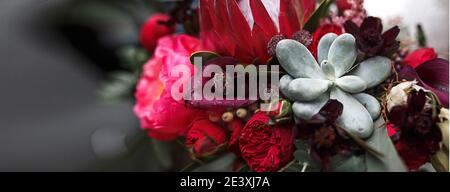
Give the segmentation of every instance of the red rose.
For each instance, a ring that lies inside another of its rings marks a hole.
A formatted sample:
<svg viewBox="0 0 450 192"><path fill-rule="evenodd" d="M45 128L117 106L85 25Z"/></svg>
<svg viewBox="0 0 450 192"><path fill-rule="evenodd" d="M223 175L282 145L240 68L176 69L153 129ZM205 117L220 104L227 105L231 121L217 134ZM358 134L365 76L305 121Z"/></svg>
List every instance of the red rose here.
<svg viewBox="0 0 450 192"><path fill-rule="evenodd" d="M336 4L340 13L344 13L343 12L352 8L352 4L349 3L349 0L336 0Z"/></svg>
<svg viewBox="0 0 450 192"><path fill-rule="evenodd" d="M237 156L241 156L240 150L239 147L239 139L241 135L242 130L244 127L242 120L238 119L234 119L233 121L228 124L229 130L232 132L231 137L229 141L228 149L230 152L234 152Z"/></svg>
<svg viewBox="0 0 450 192"><path fill-rule="evenodd" d="M227 140L224 130L219 126L213 123L207 119L201 119L194 122L186 137L186 147L191 151L193 156L198 159L204 158L214 154L223 146L226 144Z"/></svg>
<svg viewBox="0 0 450 192"><path fill-rule="evenodd" d="M163 14L156 14L152 16L151 16L142 27L141 29L140 36L140 41L141 45L147 49L148 51L153 52L155 49L157 45L158 41L158 39L164 36L174 33L175 29L175 26L170 24L170 16Z"/></svg>
<svg viewBox="0 0 450 192"><path fill-rule="evenodd" d="M239 142L242 157L253 171L258 172L271 172L279 170L293 159L294 145L294 135L292 126L272 126L268 124L270 118L263 112L259 112L252 117L247 123L243 130L242 130Z"/></svg>
<svg viewBox="0 0 450 192"><path fill-rule="evenodd" d="M414 68L415 68L429 60L436 59L438 56L434 49L432 48L421 48L423 49L419 49L411 53L404 59L404 63L413 67Z"/></svg>
<svg viewBox="0 0 450 192"><path fill-rule="evenodd" d="M308 48L313 55L313 56L317 58L317 49L321 38L325 35L329 33L334 33L338 35L340 35L343 33L343 29L340 26L332 24L327 24L320 26L313 34L313 42Z"/></svg>

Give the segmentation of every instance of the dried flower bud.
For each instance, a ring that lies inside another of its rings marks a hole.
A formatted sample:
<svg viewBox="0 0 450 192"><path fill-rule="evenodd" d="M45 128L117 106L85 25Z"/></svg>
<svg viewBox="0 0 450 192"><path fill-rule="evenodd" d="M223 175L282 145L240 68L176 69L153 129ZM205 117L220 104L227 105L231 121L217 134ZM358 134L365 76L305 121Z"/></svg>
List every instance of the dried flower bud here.
<svg viewBox="0 0 450 192"><path fill-rule="evenodd" d="M232 120L233 122L234 117L233 113L229 112L225 112L222 116L222 120L227 123L231 122Z"/></svg>
<svg viewBox="0 0 450 192"><path fill-rule="evenodd" d="M292 39L293 39L303 44L305 47L309 47L312 43L313 41L311 33L305 30L301 30L293 34Z"/></svg>
<svg viewBox="0 0 450 192"><path fill-rule="evenodd" d="M283 34L279 34L272 37L272 38L269 42L267 46L267 50L269 55L271 56L275 56L276 54L276 48L278 43L283 40L286 39L286 36L282 35Z"/></svg>
<svg viewBox="0 0 450 192"><path fill-rule="evenodd" d="M241 108L237 110L236 113L237 117L241 118L242 119L246 117L247 117L248 111L247 113L247 109Z"/></svg>
<svg viewBox="0 0 450 192"><path fill-rule="evenodd" d="M393 107L398 106L406 105L407 104L408 96L409 92L414 89L415 90L421 90L425 89L419 86L418 86L416 81L411 81L407 82L403 82L392 88L387 96L387 107L388 111L391 111Z"/></svg>

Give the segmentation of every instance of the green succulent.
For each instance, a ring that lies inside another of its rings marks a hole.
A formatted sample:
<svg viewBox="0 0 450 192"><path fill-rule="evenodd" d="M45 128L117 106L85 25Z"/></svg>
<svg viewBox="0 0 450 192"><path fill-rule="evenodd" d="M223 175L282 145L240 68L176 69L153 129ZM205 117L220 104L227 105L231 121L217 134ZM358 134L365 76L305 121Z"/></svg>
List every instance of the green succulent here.
<svg viewBox="0 0 450 192"><path fill-rule="evenodd" d="M376 86L383 82L391 74L391 59L384 57L373 57L354 65L358 55L355 38L349 34L337 35L330 32L321 39L317 50L318 54L317 61L306 47L297 41L291 40L283 40L278 43L276 50L277 57L281 65L289 74L282 77L280 81L280 89L283 94L291 100L295 101L292 107L296 119L309 120L331 99L339 100L344 106L343 113L337 121L337 124L351 133L363 139L368 138L372 135L374 128L374 121L380 116L381 108L379 103L376 98L363 92L368 89Z"/></svg>

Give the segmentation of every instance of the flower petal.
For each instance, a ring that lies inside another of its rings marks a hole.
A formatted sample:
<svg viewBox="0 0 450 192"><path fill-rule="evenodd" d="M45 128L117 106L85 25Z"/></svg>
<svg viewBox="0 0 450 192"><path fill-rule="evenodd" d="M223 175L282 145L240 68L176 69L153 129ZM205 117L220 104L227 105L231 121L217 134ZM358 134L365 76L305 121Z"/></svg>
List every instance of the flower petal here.
<svg viewBox="0 0 450 192"><path fill-rule="evenodd" d="M332 44L336 39L339 36L333 33L328 33L320 39L317 51L318 62L321 63L325 60L328 60L328 55Z"/></svg>
<svg viewBox="0 0 450 192"><path fill-rule="evenodd" d="M383 29L383 27L381 19L376 17L369 17L364 20L364 21L361 25L361 30L364 34L365 31L373 30L373 29L379 34L381 34Z"/></svg>
<svg viewBox="0 0 450 192"><path fill-rule="evenodd" d="M354 75L359 77L364 80L367 84L367 88L371 88L376 86L378 85L387 79L391 73L391 61L389 58L385 57L377 56L364 61L360 63L358 67L350 73L350 75Z"/></svg>
<svg viewBox="0 0 450 192"><path fill-rule="evenodd" d="M302 101L312 101L316 99L320 96L327 91L332 84L332 82L327 80L315 79L303 78L299 78L294 80L289 84L288 91L288 92L295 100Z"/></svg>
<svg viewBox="0 0 450 192"><path fill-rule="evenodd" d="M324 60L321 64L321 68L323 72L329 80L333 80L334 81L336 76L335 75L335 70L333 65L331 64L326 60Z"/></svg>
<svg viewBox="0 0 450 192"><path fill-rule="evenodd" d="M339 118L337 121L337 124L348 131L363 139L370 137L374 129L373 125L373 121L369 113L365 107L357 100L353 96L346 93L338 88L333 88L331 91L330 98L335 99L342 103L344 106L343 114Z"/></svg>
<svg viewBox="0 0 450 192"><path fill-rule="evenodd" d="M366 82L362 79L357 76L345 76L336 80L336 85L343 90L350 93L359 93L365 90L366 90L367 86Z"/></svg>
<svg viewBox="0 0 450 192"><path fill-rule="evenodd" d="M284 75L280 80L280 90L284 96L285 96L289 99L294 100L291 98L293 98L290 94L288 90L289 85L294 79L289 75Z"/></svg>
<svg viewBox="0 0 450 192"><path fill-rule="evenodd" d="M449 106L449 61L442 59L435 59L422 64L416 68L416 70L419 76L424 87L436 93L439 98L444 106L447 107Z"/></svg>
<svg viewBox="0 0 450 192"><path fill-rule="evenodd" d="M347 33L348 34L343 34L337 37L335 41L332 44L328 55L328 59L330 63L334 65L336 73L336 77L340 77L348 72L354 64L356 60L357 56L356 39L352 35Z"/></svg>
<svg viewBox="0 0 450 192"><path fill-rule="evenodd" d="M400 78L408 80L415 80L419 81L422 86L427 89L433 92L438 96L444 107L449 107L449 61L442 59L435 59L424 63L419 66L415 70L409 66L404 67L404 69L400 73Z"/></svg>
<svg viewBox="0 0 450 192"><path fill-rule="evenodd" d="M388 30L384 33L383 33L382 37L383 36L384 43L390 45L388 44L393 44L395 41L400 32L400 28L397 26L395 26Z"/></svg>
<svg viewBox="0 0 450 192"><path fill-rule="evenodd" d="M322 94L320 97L313 101L309 102L295 102L292 107L295 117L304 120L310 120L314 115L318 114L321 109L326 105L329 99L329 94Z"/></svg>
<svg viewBox="0 0 450 192"><path fill-rule="evenodd" d="M300 43L294 40L283 40L278 43L276 50L277 58L281 65L289 74L295 78L308 78L325 79L325 75L324 75L316 61L312 55L306 47Z"/></svg>
<svg viewBox="0 0 450 192"><path fill-rule="evenodd" d="M362 93L358 94L355 94L353 95L367 110L371 116L373 120L377 120L381 113L381 108L380 104L376 98L368 94Z"/></svg>

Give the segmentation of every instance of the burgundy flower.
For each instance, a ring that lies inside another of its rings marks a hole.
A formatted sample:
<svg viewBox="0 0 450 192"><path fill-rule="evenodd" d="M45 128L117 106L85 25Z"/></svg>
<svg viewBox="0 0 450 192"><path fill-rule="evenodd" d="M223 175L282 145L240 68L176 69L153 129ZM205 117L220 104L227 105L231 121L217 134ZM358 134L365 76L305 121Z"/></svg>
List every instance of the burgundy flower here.
<svg viewBox="0 0 450 192"><path fill-rule="evenodd" d="M222 147L227 143L227 139L224 130L219 126L213 123L207 119L199 119L193 123L191 128L188 133L186 137L186 146L192 153L193 157L200 159L207 157L215 153Z"/></svg>
<svg viewBox="0 0 450 192"><path fill-rule="evenodd" d="M403 67L403 68L399 73L399 78L404 79L410 81L417 80L421 86L425 87L424 88L433 92L438 96L442 104L442 106L448 108L449 106L449 61L442 59L433 59L421 64L418 67L414 68L408 65Z"/></svg>
<svg viewBox="0 0 450 192"><path fill-rule="evenodd" d="M360 148L349 138L343 130L335 125L336 121L343 111L343 105L336 100L331 100L308 122L302 123L299 127L300 137L301 135L303 140L308 140L311 146L311 156L316 160L321 163L323 170L328 170L331 166L331 158L336 155L348 155L354 153L359 152Z"/></svg>
<svg viewBox="0 0 450 192"><path fill-rule="evenodd" d="M399 138L396 143L396 147L400 155L410 170L416 170L429 161L429 157L440 149L439 143L442 141L442 135L440 130L436 123L439 122L435 114L433 117L433 109L426 106L426 94L423 90L417 91L413 90L409 95L407 105L403 106L397 106L391 109L389 116L389 120L399 129Z"/></svg>
<svg viewBox="0 0 450 192"><path fill-rule="evenodd" d="M358 47L361 52L366 53L370 57L374 56L379 55L390 57L399 49L400 43L396 39L400 31L398 25L392 28L383 33L383 27L381 19L374 17L369 17L365 19L360 27L350 20L345 22L344 26L346 31L356 37Z"/></svg>
<svg viewBox="0 0 450 192"><path fill-rule="evenodd" d="M260 172L271 172L279 170L293 159L294 145L294 137L292 125L280 126L273 126L269 125L270 117L263 112L259 112L254 115L247 123L241 133L239 144L242 156L242 157L253 171Z"/></svg>

